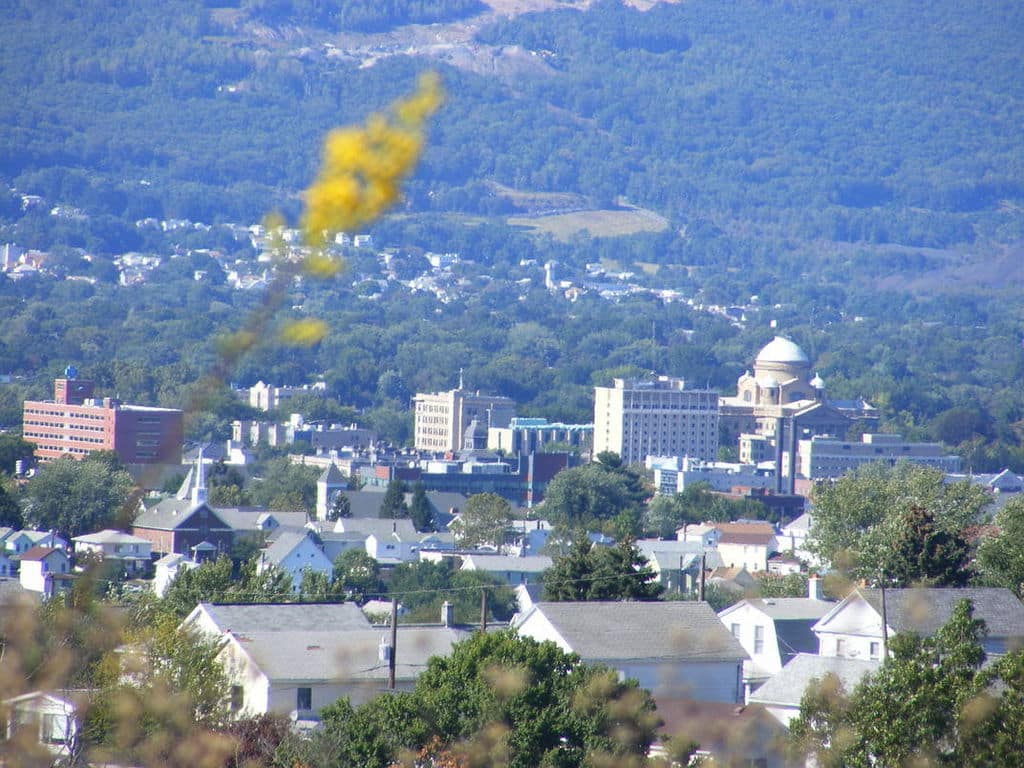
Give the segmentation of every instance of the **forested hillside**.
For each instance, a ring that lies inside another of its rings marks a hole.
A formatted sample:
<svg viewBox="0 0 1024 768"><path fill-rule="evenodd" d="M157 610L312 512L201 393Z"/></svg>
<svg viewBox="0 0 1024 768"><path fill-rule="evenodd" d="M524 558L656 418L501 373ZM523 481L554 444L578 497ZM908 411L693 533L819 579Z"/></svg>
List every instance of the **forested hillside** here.
<svg viewBox="0 0 1024 768"><path fill-rule="evenodd" d="M1010 1L845 3L690 0L639 11L610 0L506 18L468 0L357 2L142 0L121 8L96 0L74 4L11 0L0 35L0 240L48 250L60 273L97 280L0 282L0 372L26 377L0 389L0 426L17 423L21 396L44 394L50 378L70 362L125 399L180 406L217 353L216 336L238 328L257 297L191 278L196 270L221 274L201 248L252 261L255 252L226 229L166 233L134 224L145 218L252 224L274 208L293 218L315 166L323 131L383 107L428 67L442 73L448 101L431 128L428 151L399 211L374 226L377 242L422 260L423 250L460 252L461 300L447 303L399 289L373 296L377 263L352 252L350 273L335 283L297 286L286 305L329 322L329 340L308 350L262 348L234 372L237 383L297 383L322 373L335 399L396 440L408 435L408 394L453 385L462 366L471 385L517 398L524 414L587 420L592 386L620 372L653 368L728 391L776 325L810 352L834 396L863 396L880 405L888 428L959 445L973 468L1024 467L1024 353L1019 281L1024 278L1024 48L1024 6ZM634 271L647 286L673 288L703 304L743 304L746 323L641 295L608 302L591 294L573 305L540 289L540 263L556 260L570 276L591 261ZM621 207L623 199L668 219L664 231L612 238L536 236L508 224L509 215ZM128 250L170 256L144 286L118 288L112 258ZM226 397L202 405L189 434L221 436L236 406ZM63 219L49 211L61 203L84 213ZM46 206L25 207L21 194L42 195Z"/></svg>

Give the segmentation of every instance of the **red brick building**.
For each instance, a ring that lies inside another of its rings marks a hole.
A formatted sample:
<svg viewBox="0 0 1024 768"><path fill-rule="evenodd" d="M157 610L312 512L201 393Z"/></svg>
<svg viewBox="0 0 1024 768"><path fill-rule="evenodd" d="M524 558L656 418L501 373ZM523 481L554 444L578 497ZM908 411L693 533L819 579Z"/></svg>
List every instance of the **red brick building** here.
<svg viewBox="0 0 1024 768"><path fill-rule="evenodd" d="M127 405L113 398L94 399L92 381L68 376L54 380L54 399L50 401L25 401L23 408L23 438L36 445L35 456L43 462L68 455L79 459L95 451L113 450L123 464L145 464L180 463L183 437L183 411L174 409Z"/></svg>

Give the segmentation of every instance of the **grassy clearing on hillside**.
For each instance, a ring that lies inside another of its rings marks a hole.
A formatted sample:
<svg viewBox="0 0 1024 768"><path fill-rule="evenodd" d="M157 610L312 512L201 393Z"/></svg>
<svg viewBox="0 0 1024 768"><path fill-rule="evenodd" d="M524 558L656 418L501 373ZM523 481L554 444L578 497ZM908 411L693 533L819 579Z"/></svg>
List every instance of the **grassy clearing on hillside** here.
<svg viewBox="0 0 1024 768"><path fill-rule="evenodd" d="M511 217L507 220L510 225L526 227L538 233L549 233L559 241L568 241L577 233L583 232L593 237L612 237L628 235L644 232L662 232L669 226L667 220L651 212L640 209L624 209L622 210L596 210L535 217Z"/></svg>

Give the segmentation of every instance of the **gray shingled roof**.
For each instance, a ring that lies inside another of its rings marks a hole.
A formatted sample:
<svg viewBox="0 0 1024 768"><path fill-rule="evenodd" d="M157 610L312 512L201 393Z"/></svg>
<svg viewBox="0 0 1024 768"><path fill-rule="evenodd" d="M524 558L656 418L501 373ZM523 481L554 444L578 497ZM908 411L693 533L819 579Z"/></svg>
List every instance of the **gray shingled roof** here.
<svg viewBox="0 0 1024 768"><path fill-rule="evenodd" d="M135 519L133 524L135 527L158 530L175 530L191 513L199 508L202 504L197 505L190 500L178 499L173 497L164 499L157 504L141 512ZM231 527L219 516L217 510L205 505L211 510L211 514L223 523L225 528Z"/></svg>
<svg viewBox="0 0 1024 768"><path fill-rule="evenodd" d="M212 619L221 632L230 630L236 633L274 633L281 632L326 631L330 632L370 628L370 624L356 603L321 604L317 603L297 604L221 604L201 603L200 605Z"/></svg>
<svg viewBox="0 0 1024 768"><path fill-rule="evenodd" d="M687 601L651 602L540 602L517 622L517 627L535 611L541 612L576 653L585 660L641 660L703 661L742 660L749 658L739 643L727 630L707 603Z"/></svg>
<svg viewBox="0 0 1024 768"><path fill-rule="evenodd" d="M932 588L928 589L886 589L887 623L896 632L915 632L922 636L930 636L946 623L958 602L965 599L971 600L974 608L974 618L985 620L989 637L1024 637L1024 605L1007 588ZM876 589L861 589L857 590L879 615L881 615L881 591Z"/></svg>
<svg viewBox="0 0 1024 768"><path fill-rule="evenodd" d="M395 532L399 537L402 541L418 541L422 535L417 533L411 520L407 518L395 519L385 519L374 517L350 517L337 520L335 531L341 530L345 532L358 532L367 535L374 535L379 540L392 537Z"/></svg>
<svg viewBox="0 0 1024 768"><path fill-rule="evenodd" d="M240 644L271 682L287 681L306 682L337 680L386 680L389 674L388 663L379 658L379 647L383 638L390 637L387 628L343 631L294 631L233 633ZM414 680L425 668L430 657L450 654L453 644L469 636L469 632L446 627L400 627L397 634L396 678L400 680Z"/></svg>
<svg viewBox="0 0 1024 768"><path fill-rule="evenodd" d="M796 656L779 672L750 695L749 702L770 706L775 705L798 707L807 687L813 679L820 680L830 673L836 675L843 685L846 692L850 692L867 674L875 672L880 668L881 662L877 661L839 657L828 657L802 653Z"/></svg>
<svg viewBox="0 0 1024 768"><path fill-rule="evenodd" d="M816 620L821 618L837 605L837 603L821 600L816 600L808 598L783 597L779 598L749 599L746 602L774 620Z"/></svg>
<svg viewBox="0 0 1024 768"><path fill-rule="evenodd" d="M277 537L271 545L266 548L263 554L263 560L267 563L278 565L286 558L305 540L309 538L307 531L286 531Z"/></svg>
<svg viewBox="0 0 1024 768"><path fill-rule="evenodd" d="M346 478L341 472L336 465L332 462L325 469L318 478L318 482L330 484L341 484L346 482Z"/></svg>

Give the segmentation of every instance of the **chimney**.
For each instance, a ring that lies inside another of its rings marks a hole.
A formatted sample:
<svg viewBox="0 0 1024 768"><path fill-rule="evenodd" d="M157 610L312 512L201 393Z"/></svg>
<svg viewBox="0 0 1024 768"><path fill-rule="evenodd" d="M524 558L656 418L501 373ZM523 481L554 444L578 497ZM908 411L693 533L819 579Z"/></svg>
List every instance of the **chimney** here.
<svg viewBox="0 0 1024 768"><path fill-rule="evenodd" d="M452 604L447 600L443 602L441 609L441 621L444 627L451 627L454 622L454 609Z"/></svg>
<svg viewBox="0 0 1024 768"><path fill-rule="evenodd" d="M808 578L808 598L815 600L821 600L820 587L820 580L818 576L814 575L810 575Z"/></svg>

